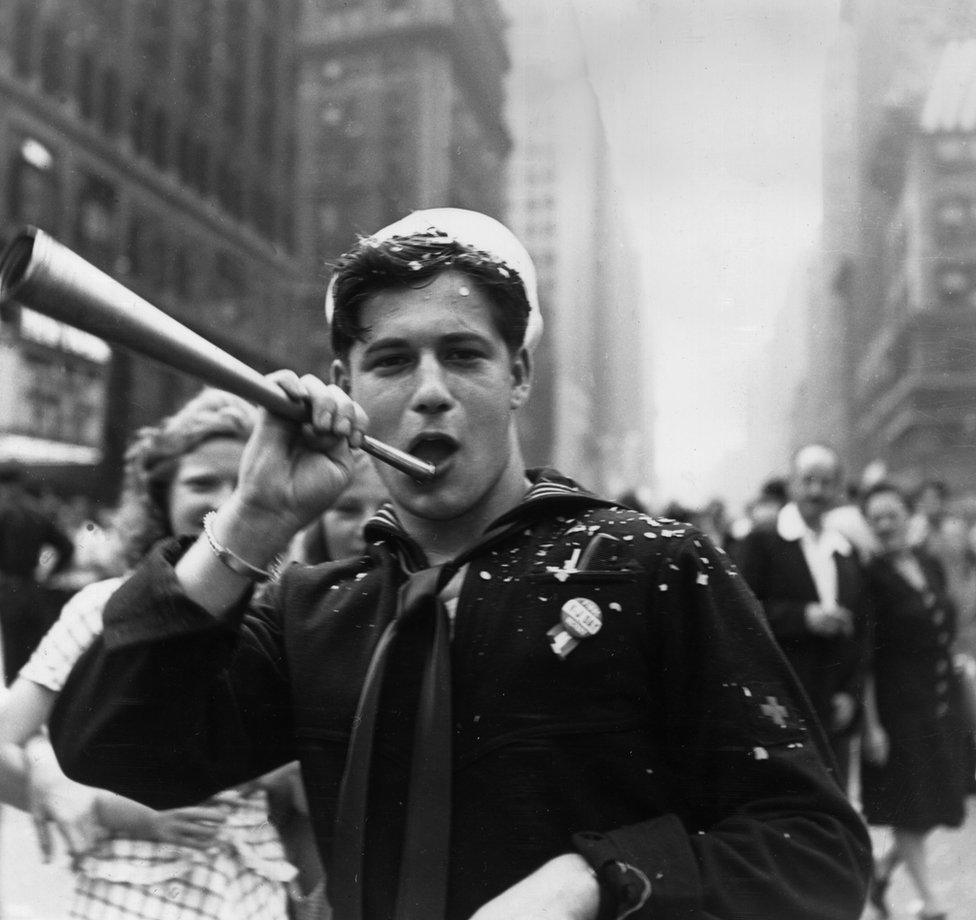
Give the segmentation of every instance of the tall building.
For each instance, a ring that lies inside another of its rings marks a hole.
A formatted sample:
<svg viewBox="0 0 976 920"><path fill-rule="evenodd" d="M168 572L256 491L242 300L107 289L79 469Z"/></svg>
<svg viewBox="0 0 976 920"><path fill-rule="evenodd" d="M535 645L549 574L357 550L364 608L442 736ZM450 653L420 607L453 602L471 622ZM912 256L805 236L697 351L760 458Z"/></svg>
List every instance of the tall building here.
<svg viewBox="0 0 976 920"><path fill-rule="evenodd" d="M805 404L797 420L807 424L818 415L834 419L855 469L878 459L909 485L928 475L944 478L958 489L972 490L976 457L976 370L968 359L976 346L976 314L971 311L969 251L976 239L969 217L970 199L976 200L976 177L968 151L976 138L966 94L976 88L967 38L976 35L976 12L971 5L939 0L853 0L845 5L828 98L825 162L825 214L821 295L810 311L811 372L804 390Z"/></svg>
<svg viewBox="0 0 976 920"><path fill-rule="evenodd" d="M260 370L287 365L302 370L316 367L324 354L297 297L301 272L295 250L295 46L298 0L11 0L0 5L0 221L7 235L17 224L35 223L149 301ZM53 323L31 311L11 306L0 317L0 455L23 458L61 488L110 496L117 485L123 447L132 431L172 410L199 384Z"/></svg>
<svg viewBox="0 0 976 920"><path fill-rule="evenodd" d="M510 20L509 39L513 63L508 83L508 116L514 143L508 174L508 222L527 246L537 266L546 331L536 359L535 388L525 414L523 430L529 463L552 463L590 487L609 494L652 483L651 415L645 398L646 358L641 349L639 263L626 238L626 220L613 180L607 142L597 100L588 79L578 22L569 0L540 4L506 0L505 11Z"/></svg>
<svg viewBox="0 0 976 920"><path fill-rule="evenodd" d="M511 143L503 118L503 77L509 65L502 20L495 0L303 0L299 61L300 235L303 255L315 273L308 297L319 302L327 263L352 245L357 235L372 232L413 209L440 206L467 207L500 217L503 203L503 168Z"/></svg>

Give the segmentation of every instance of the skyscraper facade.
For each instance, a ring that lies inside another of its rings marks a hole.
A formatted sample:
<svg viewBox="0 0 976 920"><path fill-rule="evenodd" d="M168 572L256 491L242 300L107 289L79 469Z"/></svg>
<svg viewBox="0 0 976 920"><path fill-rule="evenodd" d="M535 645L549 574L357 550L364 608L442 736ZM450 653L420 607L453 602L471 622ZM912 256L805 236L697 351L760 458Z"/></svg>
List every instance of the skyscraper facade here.
<svg viewBox="0 0 976 920"><path fill-rule="evenodd" d="M513 68L509 78L508 116L514 143L508 174L508 219L536 261L547 331L536 359L538 383L525 413L524 440L530 462L553 463L591 488L612 494L652 484L652 415L645 396L649 370L643 347L639 259L629 243L622 201L614 184L610 152L596 96L588 78L578 21L569 1L535 4L506 0Z"/></svg>
<svg viewBox="0 0 976 920"><path fill-rule="evenodd" d="M944 479L960 490L972 490L976 453L976 369L969 357L976 352L976 316L969 251L975 238L969 214L970 200L976 200L976 174L969 150L976 142L976 131L966 101L975 86L970 38L976 35L976 13L969 4L915 0L854 0L843 5L840 35L828 84L825 132L825 215L820 295L809 311L809 373L795 419L804 435L826 420L855 469L878 460L909 486L928 476Z"/></svg>
<svg viewBox="0 0 976 920"><path fill-rule="evenodd" d="M301 332L308 325L297 298L300 276L295 234L295 46L297 0L157 0L135 3L122 0L13 0L0 6L0 207L4 234L23 223L36 224L152 303L261 370L288 364L305 370L321 358L317 343ZM105 493L114 490L125 442L134 429L172 410L198 383L55 324L29 310L10 306L0 322L0 455L16 456L58 480L62 487Z"/></svg>
<svg viewBox="0 0 976 920"><path fill-rule="evenodd" d="M299 50L299 146L301 151L299 223L303 257L317 269L320 296L327 263L352 245L357 234L367 234L413 209L439 206L466 207L502 217L504 164L511 144L503 116L503 77L509 66L503 20L494 0L304 0Z"/></svg>

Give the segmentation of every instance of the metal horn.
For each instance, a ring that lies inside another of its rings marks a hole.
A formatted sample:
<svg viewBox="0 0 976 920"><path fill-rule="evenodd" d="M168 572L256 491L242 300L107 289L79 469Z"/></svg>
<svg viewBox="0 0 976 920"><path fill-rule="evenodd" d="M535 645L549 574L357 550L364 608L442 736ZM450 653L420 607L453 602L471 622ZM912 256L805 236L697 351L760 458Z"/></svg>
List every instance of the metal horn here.
<svg viewBox="0 0 976 920"><path fill-rule="evenodd" d="M0 301L14 300L38 312L191 375L207 383L236 394L280 416L299 422L308 419L308 406L292 400L256 371L143 299L38 228L28 227L19 232L0 254ZM366 435L361 446L367 453L420 481L432 479L436 468L429 463Z"/></svg>

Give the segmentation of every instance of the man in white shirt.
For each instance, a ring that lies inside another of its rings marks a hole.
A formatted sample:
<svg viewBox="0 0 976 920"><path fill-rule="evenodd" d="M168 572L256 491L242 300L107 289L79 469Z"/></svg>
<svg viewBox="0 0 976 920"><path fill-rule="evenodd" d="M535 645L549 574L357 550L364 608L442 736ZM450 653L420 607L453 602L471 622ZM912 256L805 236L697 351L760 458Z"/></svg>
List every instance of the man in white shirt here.
<svg viewBox="0 0 976 920"><path fill-rule="evenodd" d="M838 499L842 484L842 468L836 452L823 444L810 444L798 450L793 459L790 481L790 501L779 513L775 528L749 533L736 554L741 573L764 607L770 627L805 688L831 740L843 780L846 776L850 738L859 723L861 690L867 662L869 605L865 582L858 559L850 543L841 534L824 526L824 517Z"/></svg>

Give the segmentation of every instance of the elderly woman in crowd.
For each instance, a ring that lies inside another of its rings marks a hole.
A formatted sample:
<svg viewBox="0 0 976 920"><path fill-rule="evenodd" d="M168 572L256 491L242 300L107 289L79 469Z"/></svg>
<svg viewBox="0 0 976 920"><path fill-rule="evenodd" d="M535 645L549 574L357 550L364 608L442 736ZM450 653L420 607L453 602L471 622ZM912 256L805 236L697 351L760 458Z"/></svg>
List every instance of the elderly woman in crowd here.
<svg viewBox="0 0 976 920"><path fill-rule="evenodd" d="M955 610L947 594L945 573L939 563L919 547L911 547L908 537L909 509L903 493L891 483L877 483L863 499L864 514L878 540L881 551L869 565L869 578L876 606L873 668L867 691L863 744L862 794L865 816L870 824L892 826L894 845L879 858L870 900L883 918L888 916L886 893L893 870L903 862L921 901L919 920L944 920L946 914L931 883L926 856L926 838L936 826L958 827L963 823L968 782L967 767L968 728L961 711L952 662L951 648L955 629Z"/></svg>

